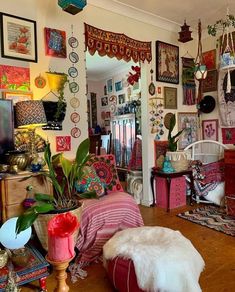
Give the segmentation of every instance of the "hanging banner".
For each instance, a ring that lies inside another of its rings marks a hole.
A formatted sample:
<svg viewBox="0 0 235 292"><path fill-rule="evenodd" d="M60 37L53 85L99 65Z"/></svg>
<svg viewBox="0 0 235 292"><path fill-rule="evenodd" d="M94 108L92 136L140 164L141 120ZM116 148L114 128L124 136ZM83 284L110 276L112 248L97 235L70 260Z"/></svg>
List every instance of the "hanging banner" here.
<svg viewBox="0 0 235 292"><path fill-rule="evenodd" d="M86 47L92 56L97 51L100 56L104 56L106 55L110 57L115 57L119 60L122 59L128 62L132 59L135 62L143 61L143 63L146 59L149 63L152 59L151 46L151 42L144 42L140 41L130 38L124 34L116 33L108 31L105 31L89 25L85 23L85 43Z"/></svg>
<svg viewBox="0 0 235 292"><path fill-rule="evenodd" d="M186 105L194 105L196 102L196 86L194 76L194 67L195 67L193 58L188 58L182 57L182 76L183 96L183 104Z"/></svg>

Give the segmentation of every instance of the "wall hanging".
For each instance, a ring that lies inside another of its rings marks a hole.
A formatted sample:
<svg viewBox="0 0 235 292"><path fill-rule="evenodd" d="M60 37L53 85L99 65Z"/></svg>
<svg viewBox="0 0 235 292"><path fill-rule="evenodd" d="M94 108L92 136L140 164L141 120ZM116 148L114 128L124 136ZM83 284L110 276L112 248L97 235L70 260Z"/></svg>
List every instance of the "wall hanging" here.
<svg viewBox="0 0 235 292"><path fill-rule="evenodd" d="M66 48L66 32L61 30L45 27L44 29L45 43L45 52L47 56L57 57L61 58L65 58L67 57Z"/></svg>
<svg viewBox="0 0 235 292"><path fill-rule="evenodd" d="M17 67L16 66L0 65L0 89L18 90L21 91L29 91L30 89L30 73L29 68Z"/></svg>
<svg viewBox="0 0 235 292"><path fill-rule="evenodd" d="M100 56L106 55L110 57L115 57L119 60L122 59L128 62L132 59L135 63L140 61L144 62L146 59L149 63L152 59L151 46L151 42L146 42L140 41L130 38L124 34L107 31L94 27L85 23L85 45L91 55L93 55L97 51Z"/></svg>
<svg viewBox="0 0 235 292"><path fill-rule="evenodd" d="M183 104L186 105L194 105L196 102L196 86L194 76L194 58L190 57L191 58L186 57L182 57L182 76L183 96Z"/></svg>
<svg viewBox="0 0 235 292"><path fill-rule="evenodd" d="M161 136L164 134L163 125L163 107L162 98L152 97L149 100L149 107L150 105L151 109L149 113L151 117L150 118L151 133L154 134L156 134L155 139L156 140L160 140Z"/></svg>
<svg viewBox="0 0 235 292"><path fill-rule="evenodd" d="M186 23L186 19L184 22L184 24L185 25L181 26L181 31L179 33L179 37L178 41L184 43L188 42L189 41L193 40L192 36L191 35L192 31L189 30L190 26L189 27Z"/></svg>

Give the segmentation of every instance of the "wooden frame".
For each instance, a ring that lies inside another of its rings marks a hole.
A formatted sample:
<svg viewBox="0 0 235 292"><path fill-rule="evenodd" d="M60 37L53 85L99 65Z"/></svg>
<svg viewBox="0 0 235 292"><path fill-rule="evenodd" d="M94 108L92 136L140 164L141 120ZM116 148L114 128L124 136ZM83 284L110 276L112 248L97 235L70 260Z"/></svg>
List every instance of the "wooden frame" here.
<svg viewBox="0 0 235 292"><path fill-rule="evenodd" d="M212 70L207 72L207 76L205 80L203 80L203 88L202 86L203 92L208 92L217 91L217 83L218 77L217 70Z"/></svg>
<svg viewBox="0 0 235 292"><path fill-rule="evenodd" d="M101 106L103 107L108 106L108 96L103 96L105 97L101 97Z"/></svg>
<svg viewBox="0 0 235 292"><path fill-rule="evenodd" d="M209 120L203 120L202 123L202 134L203 140L211 140L218 141L218 119L213 119Z"/></svg>
<svg viewBox="0 0 235 292"><path fill-rule="evenodd" d="M162 82L178 84L179 82L179 47L171 44L165 43L160 41L156 41L156 80Z"/></svg>
<svg viewBox="0 0 235 292"><path fill-rule="evenodd" d="M178 115L178 129L179 131L183 129L185 129L179 138L178 147L179 149L183 149L192 143L197 141L198 139L198 113L196 112L179 112Z"/></svg>
<svg viewBox="0 0 235 292"><path fill-rule="evenodd" d="M18 102L20 101L24 101L33 99L33 94L30 92L9 91L5 91L1 93L3 94L2 95L3 99L11 100L13 101L13 105L14 105Z"/></svg>
<svg viewBox="0 0 235 292"><path fill-rule="evenodd" d="M36 25L36 21L4 13L0 13L1 33L1 53L2 57L13 59L22 60L32 62L37 62L37 48Z"/></svg>
<svg viewBox="0 0 235 292"><path fill-rule="evenodd" d="M122 94L118 95L118 104L124 104L125 102L125 94Z"/></svg>
<svg viewBox="0 0 235 292"><path fill-rule="evenodd" d="M164 87L164 108L167 109L177 109L177 88L169 87Z"/></svg>

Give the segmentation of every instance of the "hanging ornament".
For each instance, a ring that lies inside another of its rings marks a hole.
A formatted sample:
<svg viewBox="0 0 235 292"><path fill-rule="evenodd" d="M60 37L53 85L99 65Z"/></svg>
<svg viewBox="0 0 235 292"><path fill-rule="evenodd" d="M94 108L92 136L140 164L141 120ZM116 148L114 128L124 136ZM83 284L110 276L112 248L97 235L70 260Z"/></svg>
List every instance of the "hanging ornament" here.
<svg viewBox="0 0 235 292"><path fill-rule="evenodd" d="M46 84L46 79L45 78L41 76L41 74L39 74L39 76L36 77L34 81L36 87L39 88L44 88Z"/></svg>
<svg viewBox="0 0 235 292"><path fill-rule="evenodd" d="M186 23L186 20L184 20L184 24L185 25L181 26L181 31L179 33L179 37L178 41L184 43L188 42L189 41L193 40L193 38L191 36L192 31L189 30L190 26L189 27Z"/></svg>
<svg viewBox="0 0 235 292"><path fill-rule="evenodd" d="M156 133L156 135L155 139L159 140L164 133L163 129L163 105L161 101L161 98L151 98L150 101L149 106L150 104L151 110L149 113L150 113L151 117L150 116L151 133ZM157 101L160 100L160 102Z"/></svg>
<svg viewBox="0 0 235 292"><path fill-rule="evenodd" d="M148 90L149 90L149 94L152 96L156 95L155 94L156 89L154 84L153 81L153 70L152 69L150 70L151 76L151 82L150 82Z"/></svg>

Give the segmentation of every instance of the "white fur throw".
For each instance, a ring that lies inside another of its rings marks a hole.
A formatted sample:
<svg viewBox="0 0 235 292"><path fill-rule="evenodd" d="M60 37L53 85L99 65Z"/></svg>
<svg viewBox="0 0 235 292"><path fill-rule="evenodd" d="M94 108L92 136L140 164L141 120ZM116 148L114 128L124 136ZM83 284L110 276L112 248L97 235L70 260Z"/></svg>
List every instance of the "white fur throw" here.
<svg viewBox="0 0 235 292"><path fill-rule="evenodd" d="M131 259L134 264L138 285L142 290L154 292L196 292L201 291L198 281L201 273L205 265L204 260L188 239L183 236L179 231L175 231L167 228L159 227L139 227L135 228L130 228L116 233L103 247L104 265L106 265L105 260L112 259L118 256Z"/></svg>

